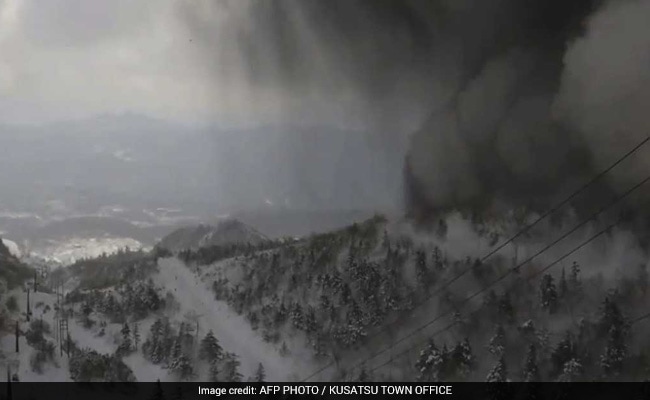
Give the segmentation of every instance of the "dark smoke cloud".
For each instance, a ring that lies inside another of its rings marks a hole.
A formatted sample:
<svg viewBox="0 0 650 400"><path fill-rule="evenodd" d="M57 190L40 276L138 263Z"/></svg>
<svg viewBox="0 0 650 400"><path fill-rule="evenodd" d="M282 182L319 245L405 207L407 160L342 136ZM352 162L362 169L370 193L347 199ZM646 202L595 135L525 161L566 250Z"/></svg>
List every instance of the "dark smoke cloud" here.
<svg viewBox="0 0 650 400"><path fill-rule="evenodd" d="M272 0L266 1L226 0L214 2L184 2L177 11L199 43L197 55L215 77L231 76L246 81L252 93L266 93L289 119L305 113L304 104L315 114L334 116L343 109L374 123L380 141L388 143L410 134L410 143L404 167L407 210L418 215L442 208L502 204L540 206L586 180L595 170L610 163L647 132L648 124L650 53L649 4L648 0L502 0L488 1L454 0ZM613 188L649 169L646 161L635 161L634 172L614 175ZM412 134L408 123L418 126Z"/></svg>
<svg viewBox="0 0 650 400"><path fill-rule="evenodd" d="M480 2L465 0L363 0L359 1L285 0L258 1L244 0L199 1L180 2L179 14L189 27L191 35L200 45L196 50L202 63L212 70L216 81L223 82L223 76L246 80L255 94L271 88L275 100L289 103L294 98L317 100L322 109L327 104L343 102L376 118L390 113L382 122L399 116L412 108L427 110L458 89L461 82L477 72L487 57L516 43L524 25L542 27L550 21L539 18L532 4L542 2L503 0ZM543 12L550 13L551 6L546 1Z"/></svg>

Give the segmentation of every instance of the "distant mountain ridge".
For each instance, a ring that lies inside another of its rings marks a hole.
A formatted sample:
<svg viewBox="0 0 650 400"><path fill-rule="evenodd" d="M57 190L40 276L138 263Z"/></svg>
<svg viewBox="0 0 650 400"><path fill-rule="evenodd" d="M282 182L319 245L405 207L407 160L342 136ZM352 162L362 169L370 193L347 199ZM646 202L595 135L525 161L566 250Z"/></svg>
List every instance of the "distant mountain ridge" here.
<svg viewBox="0 0 650 400"><path fill-rule="evenodd" d="M213 225L202 224L180 228L165 237L159 242L157 246L173 252L189 249L195 250L199 248L223 245L236 244L247 244L256 245L268 240L269 238L250 226L236 219L229 218L221 221Z"/></svg>

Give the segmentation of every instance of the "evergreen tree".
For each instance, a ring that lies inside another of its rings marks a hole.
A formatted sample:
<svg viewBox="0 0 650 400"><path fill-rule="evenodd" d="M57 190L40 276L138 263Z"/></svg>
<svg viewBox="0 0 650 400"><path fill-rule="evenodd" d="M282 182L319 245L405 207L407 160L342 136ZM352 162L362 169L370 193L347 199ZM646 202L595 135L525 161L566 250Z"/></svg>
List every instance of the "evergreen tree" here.
<svg viewBox="0 0 650 400"><path fill-rule="evenodd" d="M170 362L171 362L175 359L179 358L182 353L183 353L182 348L182 344L180 338L181 337L177 337L173 339L171 350L169 354L170 356Z"/></svg>
<svg viewBox="0 0 650 400"><path fill-rule="evenodd" d="M291 319L294 327L299 330L303 330L304 328L304 315L300 303L296 302L293 307L291 314Z"/></svg>
<svg viewBox="0 0 650 400"><path fill-rule="evenodd" d="M316 318L315 311L313 307L309 306L308 311L306 315L304 324L305 330L305 331L308 335L313 333L317 331L318 330L318 326Z"/></svg>
<svg viewBox="0 0 650 400"><path fill-rule="evenodd" d="M18 353L19 353L20 350L19 343L20 332L19 327L19 323L20 322L16 321L15 326L15 352Z"/></svg>
<svg viewBox="0 0 650 400"><path fill-rule="evenodd" d="M462 378L467 378L473 369L474 367L475 361L470 343L467 337L461 342L456 345L452 351L452 356L451 356L453 367L452 374L455 373Z"/></svg>
<svg viewBox="0 0 650 400"><path fill-rule="evenodd" d="M540 379L538 367L537 362L537 353L535 344L530 344L527 353L525 363L523 369L523 382L538 382Z"/></svg>
<svg viewBox="0 0 650 400"><path fill-rule="evenodd" d="M562 369L562 373L558 379L561 382L573 382L577 380L583 372L583 366L577 358L572 358L565 363Z"/></svg>
<svg viewBox="0 0 650 400"><path fill-rule="evenodd" d="M122 336L122 340L116 352L118 355L123 356L129 354L132 350L131 331L129 325L125 322L123 325L121 332Z"/></svg>
<svg viewBox="0 0 650 400"><path fill-rule="evenodd" d="M359 306L357 302L353 300L349 311L347 316L347 320L350 325L357 326L361 326L363 325L362 320L363 315Z"/></svg>
<svg viewBox="0 0 650 400"><path fill-rule="evenodd" d="M496 328L495 332L492 338L490 339L488 347L488 351L492 354L500 358L505 352L506 340L505 331L502 325L498 324Z"/></svg>
<svg viewBox="0 0 650 400"><path fill-rule="evenodd" d="M134 350L137 352L140 341L140 336L138 323L135 323L134 326L133 332L133 336Z"/></svg>
<svg viewBox="0 0 650 400"><path fill-rule="evenodd" d="M415 262L416 278L419 286L422 290L426 291L430 288L431 284L430 274L427 265L426 254L423 250L419 250L416 254L416 264Z"/></svg>
<svg viewBox="0 0 650 400"><path fill-rule="evenodd" d="M122 326L122 330L119 332L122 333L123 344L125 342L129 343L129 350L131 347L131 329L129 326L128 322L125 322Z"/></svg>
<svg viewBox="0 0 650 400"><path fill-rule="evenodd" d="M418 373L417 380L421 382L439 382L442 378L442 372L444 368L445 357L443 352L438 349L433 339L429 339L427 346L420 353L416 366Z"/></svg>
<svg viewBox="0 0 650 400"><path fill-rule="evenodd" d="M111 356L107 357L103 357L106 364L106 368L103 379L106 382L135 382L136 380L135 376L132 371L122 360L117 357Z"/></svg>
<svg viewBox="0 0 650 400"><path fill-rule="evenodd" d="M320 332L317 332L313 340L312 345L314 352L314 353L317 357L320 356L324 356L328 354L327 352L326 343L324 338L325 334Z"/></svg>
<svg viewBox="0 0 650 400"><path fill-rule="evenodd" d="M220 372L219 367L219 363L218 361L214 361L210 363L208 374L209 372L209 379L207 379L211 382L218 382L220 381L219 376Z"/></svg>
<svg viewBox="0 0 650 400"><path fill-rule="evenodd" d="M175 373L178 378L182 380L187 380L191 378L194 374L193 365L192 367L191 359L183 352L182 345L180 337L175 340L171 358L169 365L170 370Z"/></svg>
<svg viewBox="0 0 650 400"><path fill-rule="evenodd" d="M625 332L623 326L618 325L611 326L604 354L601 356L600 363L605 375L609 377L614 376L618 376L622 371L624 362L627 355L627 346L625 342Z"/></svg>
<svg viewBox="0 0 650 400"><path fill-rule="evenodd" d="M194 371L191 360L187 355L183 354L173 360L169 368L176 374L179 379L183 381L191 379L194 375Z"/></svg>
<svg viewBox="0 0 650 400"><path fill-rule="evenodd" d="M164 363L168 364L170 360L170 353L173 351L175 343L175 334L170 321L167 317L162 320L162 331L160 335L160 346L159 350L161 354L161 357Z"/></svg>
<svg viewBox="0 0 650 400"><path fill-rule="evenodd" d="M227 353L225 358L224 369L224 377L226 382L241 382L242 376L239 371L240 362L239 362L238 358L235 354L231 353Z"/></svg>
<svg viewBox="0 0 650 400"><path fill-rule="evenodd" d="M212 363L221 360L223 355L223 350L218 341L214 335L211 329L206 335L202 341L200 346L199 357L202 360Z"/></svg>
<svg viewBox="0 0 650 400"><path fill-rule="evenodd" d="M611 328L616 328L624 337L627 333L628 329L628 325L616 302L610 299L607 295L601 306L600 313L600 317L597 326L598 332L601 337L607 337L611 332Z"/></svg>
<svg viewBox="0 0 650 400"><path fill-rule="evenodd" d="M444 262L440 248L437 246L435 246L433 252L432 256L433 258L433 264L436 270L440 271L444 269L445 267Z"/></svg>
<svg viewBox="0 0 650 400"><path fill-rule="evenodd" d="M149 334L142 347L142 351L146 359L150 361L155 364L160 364L163 360L163 323L161 319L157 319L151 326Z"/></svg>
<svg viewBox="0 0 650 400"><path fill-rule="evenodd" d="M569 279L569 286L572 291L577 292L580 288L581 284L580 279L579 273L580 275L580 267L578 263L574 261L571 268L571 273Z"/></svg>
<svg viewBox="0 0 650 400"><path fill-rule="evenodd" d="M557 293L555 285L553 281L553 277L549 274L545 274L542 279L540 289L540 293L541 303L542 309L547 310L551 314L555 313L557 309Z"/></svg>
<svg viewBox="0 0 650 400"><path fill-rule="evenodd" d="M501 357L489 373L485 381L491 383L503 382L507 382L507 368L504 357Z"/></svg>
<svg viewBox="0 0 650 400"><path fill-rule="evenodd" d="M256 382L265 382L266 375L265 374L265 370L262 364L263 363L259 363L258 367L255 374L253 381Z"/></svg>
<svg viewBox="0 0 650 400"><path fill-rule="evenodd" d="M26 321L29 322L32 314L30 303L30 290L28 287L26 290L27 294L26 311Z"/></svg>
<svg viewBox="0 0 650 400"><path fill-rule="evenodd" d="M451 367L452 367L451 363L452 359L452 353L449 349L445 343L441 350L442 362L439 369L438 374L441 381L447 380L449 376L451 376L453 372Z"/></svg>
<svg viewBox="0 0 650 400"><path fill-rule="evenodd" d="M284 303L285 302L282 302L279 307L274 317L274 321L276 325L276 326L280 326L282 324L286 321L286 317L288 313L287 309Z"/></svg>
<svg viewBox="0 0 650 400"><path fill-rule="evenodd" d="M553 370L552 373L556 376L563 372L565 363L573 359L578 359L577 348L571 333L567 331L564 337L553 350L551 354L551 361Z"/></svg>

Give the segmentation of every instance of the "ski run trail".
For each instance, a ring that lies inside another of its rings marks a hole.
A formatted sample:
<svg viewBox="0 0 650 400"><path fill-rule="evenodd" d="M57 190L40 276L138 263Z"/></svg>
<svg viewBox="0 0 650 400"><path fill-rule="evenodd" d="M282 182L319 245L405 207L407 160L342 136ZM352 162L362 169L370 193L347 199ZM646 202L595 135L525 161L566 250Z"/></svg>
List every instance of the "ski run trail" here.
<svg viewBox="0 0 650 400"><path fill-rule="evenodd" d="M263 340L260 334L254 331L244 317L236 314L225 302L215 300L214 295L205 282L180 261L174 258L167 258L158 260L159 272L157 276L158 284L167 290L171 291L176 299L180 304L180 315L193 312L201 316L200 321L200 336L203 337L209 330L213 331L225 351L234 353L238 356L241 363L240 371L245 379L254 375L259 363L263 364L266 374L266 381L294 381L299 380L313 371L317 367L314 363L290 356L286 357L281 356L276 346Z"/></svg>
<svg viewBox="0 0 650 400"><path fill-rule="evenodd" d="M298 338L287 343L288 348L297 350L285 357L280 354L278 345L265 342L259 333L253 330L244 317L237 314L224 302L216 300L207 280L202 281L200 277L176 258L159 259L159 272L152 277L157 284L174 295L180 309L172 317L172 321L181 321L188 312L200 315L199 337L203 338L211 329L225 351L234 353L239 357L241 374L245 380L254 375L260 362L264 367L267 381L298 381L319 367L316 362L311 361L301 342ZM61 356L58 345L55 352L55 364L47 362L41 375L31 370L30 359L35 350L27 344L24 336L20 337L20 353L15 353L15 337L11 329L0 336L0 373L5 376L8 367L19 375L21 382L59 382L70 381L67 355ZM106 330L107 334L101 338L96 335L97 328L88 331L73 317L69 322L70 335L80 348L90 348L104 354L111 354L116 350L121 325L109 323ZM124 362L132 369L137 381L174 381L168 371L145 360L139 351L124 358ZM39 292L30 294L34 319L42 318L55 330L54 317L55 295ZM16 297L20 311L26 309L26 295L20 288L6 294ZM139 323L143 342L156 316L150 316ZM21 320L21 330L25 331L29 326L22 315L14 315ZM56 343L53 332L45 337ZM49 306L50 311L44 312L45 306Z"/></svg>

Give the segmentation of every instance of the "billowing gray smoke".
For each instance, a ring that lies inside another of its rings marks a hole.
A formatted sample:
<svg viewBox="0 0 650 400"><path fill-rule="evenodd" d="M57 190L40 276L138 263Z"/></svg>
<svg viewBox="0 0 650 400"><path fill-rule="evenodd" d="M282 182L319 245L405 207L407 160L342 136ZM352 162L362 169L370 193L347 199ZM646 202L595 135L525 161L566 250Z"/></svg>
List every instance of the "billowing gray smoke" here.
<svg viewBox="0 0 650 400"><path fill-rule="evenodd" d="M267 0L204 1L183 2L178 10L198 43L202 63L219 75L243 78L259 93L270 93L274 104L286 104L289 119L296 99L313 101L316 112L326 113L347 108L373 122L375 127L391 126L392 134L377 128L379 138L389 144L396 137L412 134L405 164L405 194L408 211L421 215L441 208L491 205L496 203L542 205L586 180L594 171L608 165L650 132L650 72L650 0L491 0ZM650 170L650 158L640 155L612 175L608 187L616 189L634 182ZM413 134L406 123L415 121L419 126Z"/></svg>

